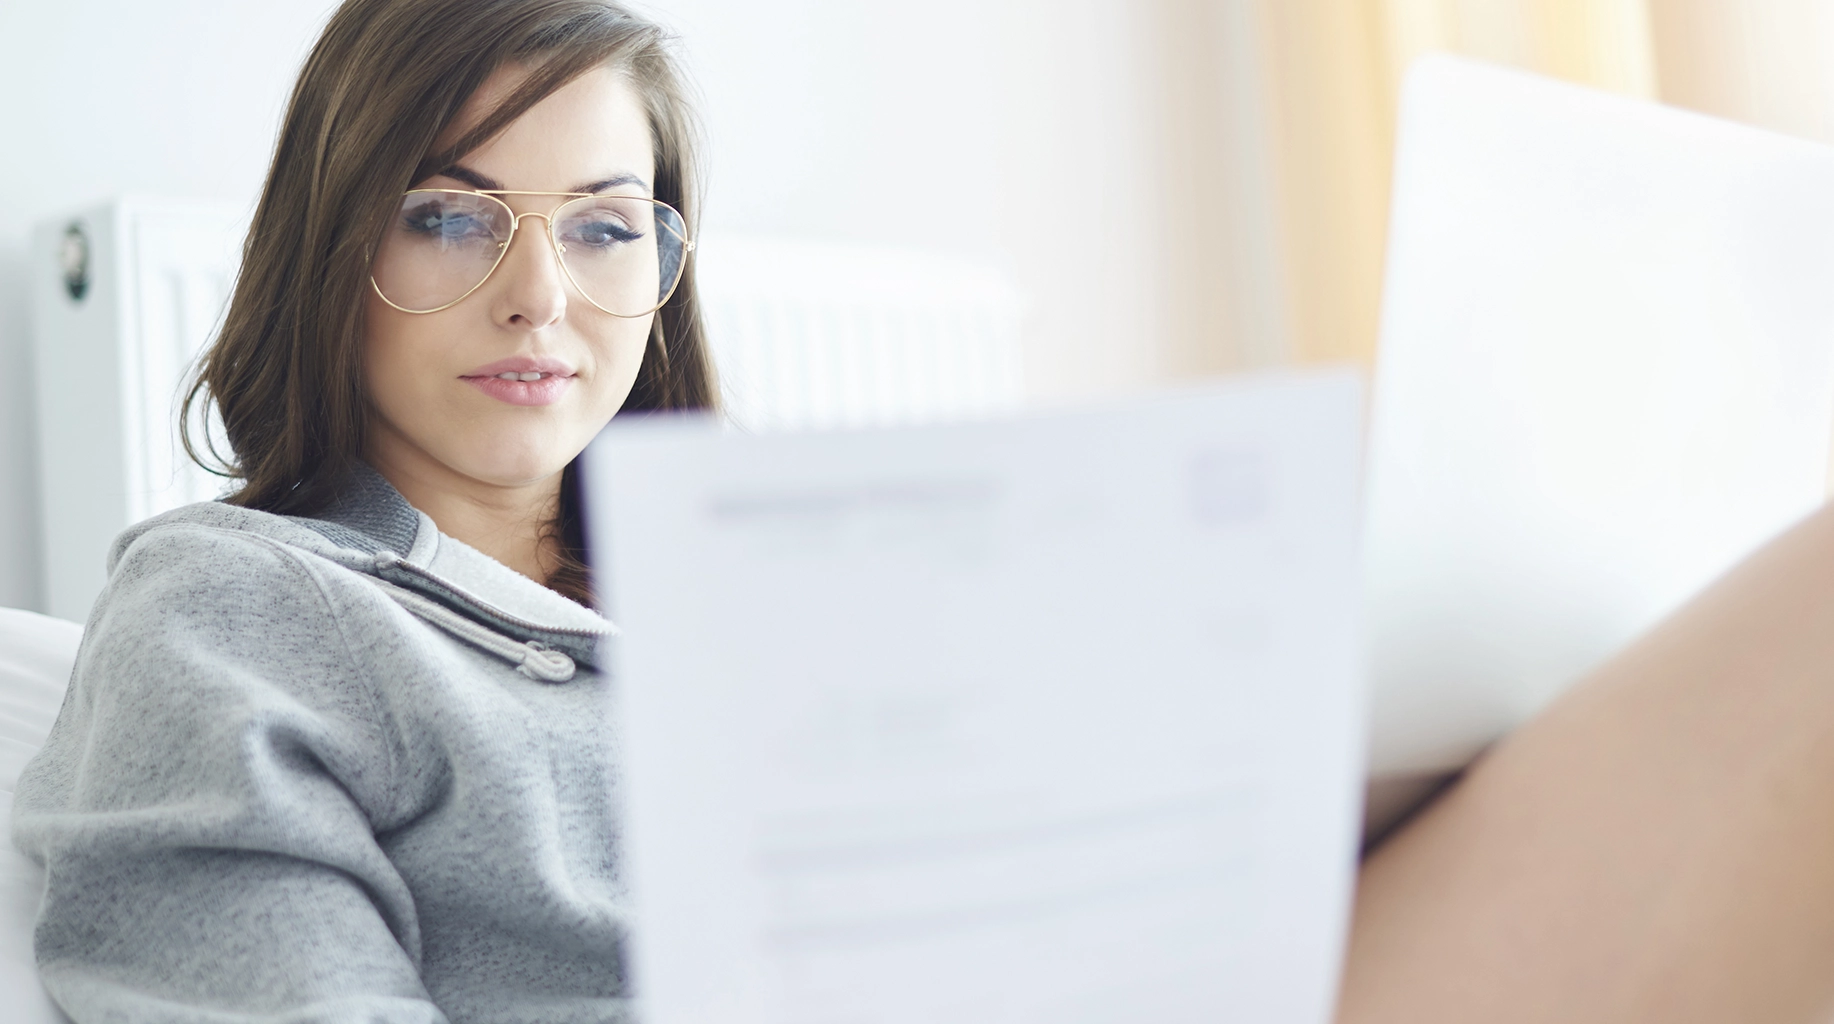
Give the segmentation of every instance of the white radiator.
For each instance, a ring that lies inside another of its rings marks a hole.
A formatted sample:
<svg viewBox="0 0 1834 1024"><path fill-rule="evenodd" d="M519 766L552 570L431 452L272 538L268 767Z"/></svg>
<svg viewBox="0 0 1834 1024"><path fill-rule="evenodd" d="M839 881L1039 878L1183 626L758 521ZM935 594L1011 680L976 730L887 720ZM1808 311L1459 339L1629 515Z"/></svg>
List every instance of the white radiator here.
<svg viewBox="0 0 1834 1024"><path fill-rule="evenodd" d="M1023 397L1019 341L1022 304L1016 291L994 270L930 253L811 242L716 237L702 242L695 254L707 326L729 416L740 428L754 430L879 426L996 414L1016 409Z"/></svg>
<svg viewBox="0 0 1834 1024"><path fill-rule="evenodd" d="M243 222L242 210L228 204L128 198L39 224L33 235L30 254L46 612L83 622L104 581L107 544L125 527L154 514L217 495L223 482L189 462L179 444L177 425L181 386L197 353L215 330L231 284Z"/></svg>
<svg viewBox="0 0 1834 1024"><path fill-rule="evenodd" d="M242 211L229 205L145 199L123 199L39 225L31 242L46 611L82 622L104 582L106 548L114 536L134 522L184 504L218 496L224 484L186 459L177 432L180 393L193 361L216 330L233 276L244 221ZM1017 339L1021 306L1015 293L994 271L927 253L764 239L717 239L700 245L695 256L714 357L732 420L747 430L874 426L992 414L1016 408L1022 397Z"/></svg>

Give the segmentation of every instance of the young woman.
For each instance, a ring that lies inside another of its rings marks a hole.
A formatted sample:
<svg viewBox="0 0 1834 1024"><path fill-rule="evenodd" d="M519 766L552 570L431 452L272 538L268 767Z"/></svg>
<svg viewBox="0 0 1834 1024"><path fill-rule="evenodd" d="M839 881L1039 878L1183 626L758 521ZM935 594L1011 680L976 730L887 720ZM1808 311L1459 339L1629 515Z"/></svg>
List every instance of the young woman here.
<svg viewBox="0 0 1834 1024"><path fill-rule="evenodd" d="M707 408L714 400L688 258L694 180L691 122L660 30L599 0L350 0L334 14L294 90L221 338L207 358L200 387L220 411L240 490L227 502L194 506L140 525L118 540L56 729L17 787L15 838L49 869L36 946L46 987L76 1021L599 1021L625 1017L625 901L599 645L612 627L591 610L570 463L619 409Z"/></svg>
<svg viewBox="0 0 1834 1024"><path fill-rule="evenodd" d="M347 0L309 59L289 109L227 322L199 385L221 411L238 493L137 526L118 541L57 728L16 793L15 838L49 867L37 946L45 984L74 1019L81 1021L602 1021L628 1018L614 758L604 733L599 648L611 626L591 611L570 463L619 409L708 408L713 394L693 299L690 122L659 30L604 0ZM1822 513L1772 545L1483 761L1461 785L1370 858L1363 875L1341 1011L1344 1021L1805 1021L1834 1010L1834 636L1834 513Z"/></svg>

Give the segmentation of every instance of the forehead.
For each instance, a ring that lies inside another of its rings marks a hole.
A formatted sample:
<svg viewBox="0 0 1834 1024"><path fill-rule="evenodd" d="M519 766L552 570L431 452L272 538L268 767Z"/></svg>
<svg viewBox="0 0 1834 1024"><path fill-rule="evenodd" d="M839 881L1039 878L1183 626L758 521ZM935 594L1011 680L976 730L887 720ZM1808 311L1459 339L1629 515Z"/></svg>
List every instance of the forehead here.
<svg viewBox="0 0 1834 1024"><path fill-rule="evenodd" d="M624 73L601 67L579 77L525 111L504 132L460 160L467 167L484 174L513 190L562 191L619 174L636 174L644 181L654 181L654 155L648 119L638 94ZM519 68L501 68L468 100L437 146L447 144L480 119L520 83L525 73Z"/></svg>

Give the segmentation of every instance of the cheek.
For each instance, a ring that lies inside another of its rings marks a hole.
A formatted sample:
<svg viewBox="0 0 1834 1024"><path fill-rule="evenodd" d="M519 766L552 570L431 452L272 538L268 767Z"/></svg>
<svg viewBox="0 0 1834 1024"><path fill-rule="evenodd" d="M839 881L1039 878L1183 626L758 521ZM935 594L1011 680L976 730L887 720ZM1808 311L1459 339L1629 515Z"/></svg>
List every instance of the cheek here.
<svg viewBox="0 0 1834 1024"><path fill-rule="evenodd" d="M592 405L595 416L607 420L623 406L637 377L643 359L648 349L654 314L642 318L625 320L605 317L606 323L598 324L590 343L594 353L595 371L592 387L593 397Z"/></svg>
<svg viewBox="0 0 1834 1024"><path fill-rule="evenodd" d="M441 333L434 322L440 315L410 316L390 308L372 295L367 305L362 360L362 376L368 401L390 419L409 418L414 408L425 404L428 396L423 393L438 374L427 372L440 366L439 354Z"/></svg>

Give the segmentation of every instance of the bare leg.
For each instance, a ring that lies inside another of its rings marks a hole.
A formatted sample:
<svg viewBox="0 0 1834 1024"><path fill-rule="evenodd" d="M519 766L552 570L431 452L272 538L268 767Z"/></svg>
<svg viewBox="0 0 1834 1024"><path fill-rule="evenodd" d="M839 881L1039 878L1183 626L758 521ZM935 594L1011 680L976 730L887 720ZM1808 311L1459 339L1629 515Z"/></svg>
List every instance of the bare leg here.
<svg viewBox="0 0 1834 1024"><path fill-rule="evenodd" d="M1792 1022L1829 1020L1834 1012L1834 508L1824 509L1761 551L1498 747L1441 800L1373 854L1362 870L1340 1016L1343 1024L1461 1022Z"/></svg>

